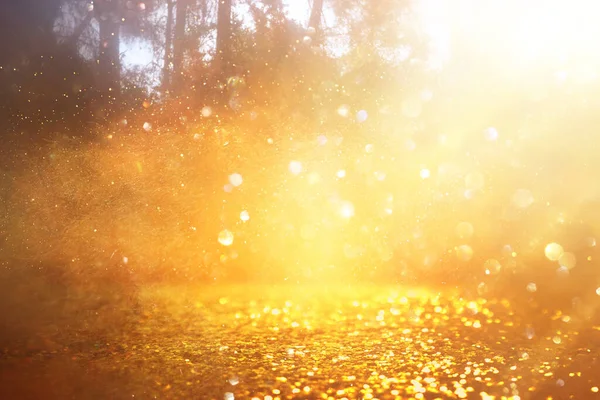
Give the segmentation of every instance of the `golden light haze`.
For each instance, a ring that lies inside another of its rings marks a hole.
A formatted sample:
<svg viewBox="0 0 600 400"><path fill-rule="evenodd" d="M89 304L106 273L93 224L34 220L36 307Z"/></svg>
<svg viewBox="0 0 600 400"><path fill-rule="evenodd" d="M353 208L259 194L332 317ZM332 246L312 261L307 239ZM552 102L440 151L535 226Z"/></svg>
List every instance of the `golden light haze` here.
<svg viewBox="0 0 600 400"><path fill-rule="evenodd" d="M345 279L419 279L425 276L444 282L462 270L476 281L516 268L541 268L530 260L544 260L573 269L585 264L587 256L575 255L589 246L565 232L586 222L585 241L594 240L600 220L596 214L581 215L583 207L598 198L597 175L598 78L595 70L599 61L592 37L600 37L600 27L590 19L600 11L594 2L575 2L564 8L559 2L463 2L442 2L420 1L421 23L432 41L431 58L437 79L413 94L399 93L397 103L384 107L376 102L335 105L327 128L312 129L278 113L276 100L260 111L277 127L271 135L260 133L248 112L241 113L234 122L220 122L209 105L196 110L200 120L168 131L160 128L166 121L140 118L128 124L139 127L133 134L115 128L96 144L71 146L49 145L25 168L12 201L12 224L20 233L11 238L10 251L25 259L39 253L85 267L98 258L113 254L126 257L139 274L160 275L167 270L212 279L259 276L276 279L317 280L333 275Z"/></svg>

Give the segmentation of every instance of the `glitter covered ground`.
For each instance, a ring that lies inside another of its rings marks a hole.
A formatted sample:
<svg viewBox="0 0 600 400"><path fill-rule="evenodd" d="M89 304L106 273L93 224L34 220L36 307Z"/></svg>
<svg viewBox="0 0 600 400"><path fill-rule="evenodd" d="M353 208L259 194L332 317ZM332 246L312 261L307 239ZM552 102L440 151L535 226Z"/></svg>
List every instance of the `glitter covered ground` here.
<svg viewBox="0 0 600 400"><path fill-rule="evenodd" d="M239 287L169 287L146 289L141 296L141 313L131 325L109 340L100 339L65 326L60 330L62 339L45 339L45 344L26 352L5 352L0 365L0 397L7 399L124 399L128 398L203 399L423 399L454 398L483 399L600 398L600 327L589 319L502 300L466 299L456 293L374 286L348 287L302 286L264 287Z"/></svg>

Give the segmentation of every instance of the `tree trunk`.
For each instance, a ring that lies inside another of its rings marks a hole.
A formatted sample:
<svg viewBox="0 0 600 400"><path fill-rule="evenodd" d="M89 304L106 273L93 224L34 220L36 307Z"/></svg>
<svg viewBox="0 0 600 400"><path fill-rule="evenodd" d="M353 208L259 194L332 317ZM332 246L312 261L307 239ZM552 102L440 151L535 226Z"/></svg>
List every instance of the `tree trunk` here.
<svg viewBox="0 0 600 400"><path fill-rule="evenodd" d="M171 89L172 46L173 46L172 39L173 41L173 10L174 4L173 0L167 0L167 15L165 35L165 51L164 56L163 69L162 86L165 91Z"/></svg>
<svg viewBox="0 0 600 400"><path fill-rule="evenodd" d="M116 2L112 2L104 0L96 2L97 18L99 29L99 56L98 60L99 76L99 80L98 84L100 91L112 100L116 99L120 93L120 73L121 69L120 60L120 21Z"/></svg>
<svg viewBox="0 0 600 400"><path fill-rule="evenodd" d="M219 0L218 10L217 29L216 60L217 74L221 79L227 76L230 68L231 56L230 54L231 50L230 41L231 43L231 18L232 4L231 0Z"/></svg>
<svg viewBox="0 0 600 400"><path fill-rule="evenodd" d="M309 19L308 28L314 30L311 35L313 45L317 45L321 44L322 40L322 28L321 23L323 8L324 0L313 0L313 3Z"/></svg>
<svg viewBox="0 0 600 400"><path fill-rule="evenodd" d="M100 74L100 87L103 92L112 92L113 97L119 96L120 88L120 54L119 49L120 45L119 34L119 24L108 20L99 22L100 32L100 45L99 62L98 62Z"/></svg>
<svg viewBox="0 0 600 400"><path fill-rule="evenodd" d="M324 0L314 0L312 7L308 26L318 32L321 26L321 20Z"/></svg>
<svg viewBox="0 0 600 400"><path fill-rule="evenodd" d="M173 80L173 86L178 92L183 86L183 66L184 50L186 39L185 41L186 32L185 34L187 12L188 8L188 0L177 0L177 5L175 27L174 32L173 55L173 71L174 75Z"/></svg>

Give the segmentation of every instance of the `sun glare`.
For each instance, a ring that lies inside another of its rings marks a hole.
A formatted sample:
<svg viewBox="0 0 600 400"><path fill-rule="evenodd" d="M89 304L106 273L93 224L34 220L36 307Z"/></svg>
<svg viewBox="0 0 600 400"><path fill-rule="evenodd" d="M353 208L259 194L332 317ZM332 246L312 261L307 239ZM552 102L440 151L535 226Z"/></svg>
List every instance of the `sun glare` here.
<svg viewBox="0 0 600 400"><path fill-rule="evenodd" d="M567 4L563 1L523 1L465 0L457 2L446 0L420 0L417 6L417 12L421 20L422 28L429 38L430 44L429 64L432 68L441 68L449 62L457 48L476 48L485 52L485 57L501 60L511 60L510 67L525 68L551 65L558 68L575 60L597 64L600 58L596 50L596 43L600 33L600 26L597 22L600 18L600 3L587 0L576 0Z"/></svg>
<svg viewBox="0 0 600 400"><path fill-rule="evenodd" d="M354 216L354 206L352 203L348 202L343 202L340 208L340 214L343 218L348 219Z"/></svg>

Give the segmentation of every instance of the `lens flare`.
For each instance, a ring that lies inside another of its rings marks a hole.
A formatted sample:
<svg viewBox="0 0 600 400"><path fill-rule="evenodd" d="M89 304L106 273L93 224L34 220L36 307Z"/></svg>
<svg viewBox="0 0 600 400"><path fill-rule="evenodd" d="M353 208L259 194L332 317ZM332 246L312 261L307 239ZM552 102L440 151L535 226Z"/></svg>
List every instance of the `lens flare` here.
<svg viewBox="0 0 600 400"><path fill-rule="evenodd" d="M226 229L224 229L219 233L218 238L219 243L224 246L230 246L232 245L234 240L234 236L232 232Z"/></svg>
<svg viewBox="0 0 600 400"><path fill-rule="evenodd" d="M294 175L299 175L303 170L303 166L301 162L297 161L291 161L289 164L289 171Z"/></svg>
<svg viewBox="0 0 600 400"><path fill-rule="evenodd" d="M343 218L348 219L352 218L355 214L355 212L354 205L350 202L346 201L344 202L343 202L340 208L340 214Z"/></svg>
<svg viewBox="0 0 600 400"><path fill-rule="evenodd" d="M229 181L234 187L238 187L239 186L243 183L243 179L241 175L242 174L236 173L229 175Z"/></svg>
<svg viewBox="0 0 600 400"><path fill-rule="evenodd" d="M563 248L560 244L552 242L554 243L549 243L545 248L545 255L549 260L554 261L558 261L564 254L564 250Z"/></svg>

